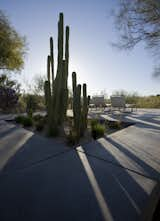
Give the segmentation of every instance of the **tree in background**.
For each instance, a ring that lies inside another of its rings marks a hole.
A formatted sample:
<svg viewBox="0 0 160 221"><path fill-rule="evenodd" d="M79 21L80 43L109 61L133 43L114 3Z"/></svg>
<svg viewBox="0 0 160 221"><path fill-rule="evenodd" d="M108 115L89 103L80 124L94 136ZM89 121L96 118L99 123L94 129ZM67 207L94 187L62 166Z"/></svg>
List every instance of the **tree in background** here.
<svg viewBox="0 0 160 221"><path fill-rule="evenodd" d="M143 41L146 43L146 47L151 50L155 56L159 56L160 54L160 1L158 0L120 0L120 2L115 18L116 28L119 30L120 34L120 41L116 44L115 44L118 48L123 49L131 49L140 42ZM156 76L160 75L160 64L158 64L158 65L155 69L154 75Z"/></svg>
<svg viewBox="0 0 160 221"><path fill-rule="evenodd" d="M26 104L26 111L28 115L28 116L32 118L32 116L35 111L37 107L37 101L36 97L32 94L28 94L25 96Z"/></svg>
<svg viewBox="0 0 160 221"><path fill-rule="evenodd" d="M0 109L2 109L2 111L8 111L15 108L18 102L18 100L20 93L20 84L18 84L15 80L11 80L7 77L8 76L4 74L0 76Z"/></svg>
<svg viewBox="0 0 160 221"><path fill-rule="evenodd" d="M11 25L8 19L4 13L0 10L0 69L4 69L12 71L19 71L23 66L24 62L24 58L26 47L25 41L24 37L21 37Z"/></svg>
<svg viewBox="0 0 160 221"><path fill-rule="evenodd" d="M44 82L46 81L46 77L43 75L36 75L33 80L33 82L34 82L32 87L31 87L33 91L34 94L40 95L44 96Z"/></svg>
<svg viewBox="0 0 160 221"><path fill-rule="evenodd" d="M130 93L124 90L117 90L113 92L112 95L124 96L125 98L126 103L129 104L136 104L140 96L139 96L137 92L130 92Z"/></svg>

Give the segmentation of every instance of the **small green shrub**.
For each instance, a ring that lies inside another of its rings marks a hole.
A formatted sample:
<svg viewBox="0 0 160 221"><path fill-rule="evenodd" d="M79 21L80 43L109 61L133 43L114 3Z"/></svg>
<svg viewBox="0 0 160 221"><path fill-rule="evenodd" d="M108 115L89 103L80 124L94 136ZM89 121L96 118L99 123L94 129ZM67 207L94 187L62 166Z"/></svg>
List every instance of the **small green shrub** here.
<svg viewBox="0 0 160 221"><path fill-rule="evenodd" d="M42 131L44 127L44 125L43 121L38 121L40 122L36 122L35 125L37 131Z"/></svg>
<svg viewBox="0 0 160 221"><path fill-rule="evenodd" d="M15 118L16 123L24 124L23 123L23 119L24 121L25 116L20 116L20 115Z"/></svg>
<svg viewBox="0 0 160 221"><path fill-rule="evenodd" d="M98 124L98 119L92 119L91 122L91 128L92 128L96 125Z"/></svg>
<svg viewBox="0 0 160 221"><path fill-rule="evenodd" d="M104 136L105 131L106 129L104 125L98 123L96 124L92 127L92 137L95 139L99 138L103 136Z"/></svg>
<svg viewBox="0 0 160 221"><path fill-rule="evenodd" d="M39 114L35 115L33 117L34 122L35 121L40 121L45 118L41 115Z"/></svg>
<svg viewBox="0 0 160 221"><path fill-rule="evenodd" d="M25 99L26 101L26 111L29 117L32 118L32 116L35 111L37 106L37 102L36 97L32 94L27 94Z"/></svg>
<svg viewBox="0 0 160 221"><path fill-rule="evenodd" d="M38 131L42 131L43 130L46 123L46 117L39 114L38 114L34 116L33 115L33 119L35 126L36 130ZM50 134L49 136L51 136Z"/></svg>
<svg viewBox="0 0 160 221"><path fill-rule="evenodd" d="M122 125L121 126L121 121L106 121L106 126L110 128L111 129L121 129Z"/></svg>
<svg viewBox="0 0 160 221"><path fill-rule="evenodd" d="M24 117L23 122L22 123L24 127L29 127L33 125L33 121L32 118L28 117Z"/></svg>

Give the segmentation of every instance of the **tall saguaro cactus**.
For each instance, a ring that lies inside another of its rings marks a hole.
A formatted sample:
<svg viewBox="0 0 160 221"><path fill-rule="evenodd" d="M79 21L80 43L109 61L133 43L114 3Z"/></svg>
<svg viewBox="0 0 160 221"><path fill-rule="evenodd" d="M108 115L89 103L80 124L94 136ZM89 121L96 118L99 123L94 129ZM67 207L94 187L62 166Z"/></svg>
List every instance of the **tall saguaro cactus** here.
<svg viewBox="0 0 160 221"><path fill-rule="evenodd" d="M53 39L54 38L50 37L50 54L47 58L47 80L44 85L46 103L46 107L48 118L48 131L50 135L54 135L62 128L66 115L68 100L68 77L69 55L69 26L66 26L65 31L65 38L64 37L64 24L63 13L59 13L58 30L58 47L57 66L56 77L54 71L54 44ZM72 73L73 95L73 107L74 123L74 127L78 141L80 137L83 133L87 127L88 104L87 89L87 85L83 83L83 99L81 99L81 86L79 83L77 86L76 73L74 72ZM66 43L64 44L64 38Z"/></svg>
<svg viewBox="0 0 160 221"><path fill-rule="evenodd" d="M52 94L54 89L53 86L54 88L54 51L53 53L54 49L53 43L53 39L54 38L50 37L50 63L51 67L52 81Z"/></svg>
<svg viewBox="0 0 160 221"><path fill-rule="evenodd" d="M72 74L72 79L73 97L73 107L74 125L74 129L76 133L77 142L79 140L80 136L82 136L85 131L87 128L87 124L88 108L88 104L87 89L87 85L85 84L83 84L83 96L81 100L81 85L79 84L77 85L76 73L74 71Z"/></svg>
<svg viewBox="0 0 160 221"><path fill-rule="evenodd" d="M88 105L87 90L87 85L85 84L83 84L83 99L82 114L82 120L83 124L82 127L82 131L84 131L87 127L87 121L88 109Z"/></svg>
<svg viewBox="0 0 160 221"><path fill-rule="evenodd" d="M54 66L53 39L51 36L50 41L50 54L47 59L47 81L46 81L44 86L45 92L46 103L48 118L48 125L49 133L55 135L53 134L57 133L61 126L62 126L65 119L68 101L68 74L69 52L69 28L70 27L66 26L65 39L65 59L63 59L64 55L64 28L63 13L59 13L58 30L58 49L57 68L57 72L55 77L54 74Z"/></svg>

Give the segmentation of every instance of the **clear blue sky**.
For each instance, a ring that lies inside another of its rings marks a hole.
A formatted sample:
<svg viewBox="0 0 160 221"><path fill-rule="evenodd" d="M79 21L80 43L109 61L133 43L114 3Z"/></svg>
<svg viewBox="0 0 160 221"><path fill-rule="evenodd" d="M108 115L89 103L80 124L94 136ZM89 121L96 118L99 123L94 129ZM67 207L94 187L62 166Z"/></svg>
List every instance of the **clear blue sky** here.
<svg viewBox="0 0 160 221"><path fill-rule="evenodd" d="M129 92L136 91L140 94L144 95L160 93L160 81L156 80L152 78L153 60L150 54L144 50L142 44L138 45L133 51L127 52L126 51L120 52L111 47L110 43L117 39L117 33L113 23L113 19L109 16L112 9L116 8L118 0L34 0L0 0L0 9L6 12L16 30L22 35L26 36L28 44L28 54L25 60L25 67L21 74L17 76L22 82L31 83L33 78L36 74L46 74L46 57L49 51L49 37L53 36L57 46L57 22L59 12L64 12L64 23L70 26L70 70L69 83L71 86L71 75L72 71L76 71L78 76L78 80L80 83L87 82L89 93L92 94L100 93L100 91L105 90L109 95L115 90L123 89L129 91Z"/></svg>

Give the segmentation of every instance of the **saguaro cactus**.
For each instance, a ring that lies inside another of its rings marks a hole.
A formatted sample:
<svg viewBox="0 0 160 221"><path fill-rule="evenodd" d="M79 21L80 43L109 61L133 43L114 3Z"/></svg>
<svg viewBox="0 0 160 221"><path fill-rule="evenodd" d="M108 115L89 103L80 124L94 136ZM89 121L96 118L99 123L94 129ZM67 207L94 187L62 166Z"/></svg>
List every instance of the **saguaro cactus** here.
<svg viewBox="0 0 160 221"><path fill-rule="evenodd" d="M83 84L83 99L82 114L82 134L83 132L87 127L87 121L88 109L88 105L87 90L87 85L85 84Z"/></svg>
<svg viewBox="0 0 160 221"><path fill-rule="evenodd" d="M50 54L47 59L47 81L46 81L44 86L45 92L46 104L48 116L48 122L49 130L52 134L57 133L61 126L62 126L65 119L67 107L68 95L68 74L69 52L69 28L70 27L66 26L65 47L65 60L63 59L64 53L64 42L63 44L64 36L64 28L63 13L59 13L58 30L58 49L57 68L57 72L55 77L54 74L54 66L53 39L54 38L50 37Z"/></svg>
<svg viewBox="0 0 160 221"><path fill-rule="evenodd" d="M50 36L50 54L47 58L47 80L44 86L46 103L46 107L48 116L48 129L49 133L53 135L58 132L58 131L63 125L65 118L67 109L68 99L68 76L69 54L69 28L70 27L66 26L65 31L65 51L64 48L64 26L63 13L59 13L58 30L58 49L57 66L56 77L54 71L54 54L53 50L54 50L53 38ZM87 127L88 102L87 93L87 88L86 84L83 84L83 101L81 101L81 85L77 85L76 74L75 72L72 73L73 95L73 106L74 124L74 128L76 132L77 138L78 140L82 134L82 133Z"/></svg>
<svg viewBox="0 0 160 221"><path fill-rule="evenodd" d="M81 99L81 85L77 84L76 74L74 71L72 74L72 79L73 97L73 107L74 125L74 130L76 131L76 135L77 141L79 140L80 136L82 136L87 127L87 123L88 109L88 104L87 89L87 85L85 84L83 84L83 99Z"/></svg>
<svg viewBox="0 0 160 221"><path fill-rule="evenodd" d="M54 54L53 49L54 51L53 40L53 39L54 38L50 37L50 63L51 67L52 81L52 93L53 95L54 85Z"/></svg>

